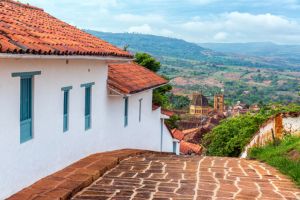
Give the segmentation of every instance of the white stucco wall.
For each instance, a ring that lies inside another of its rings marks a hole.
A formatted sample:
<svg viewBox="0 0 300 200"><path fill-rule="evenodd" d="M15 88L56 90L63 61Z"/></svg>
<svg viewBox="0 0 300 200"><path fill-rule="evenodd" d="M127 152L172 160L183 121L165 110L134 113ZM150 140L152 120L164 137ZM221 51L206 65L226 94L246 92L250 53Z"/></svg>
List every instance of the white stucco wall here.
<svg viewBox="0 0 300 200"><path fill-rule="evenodd" d="M128 126L124 128L124 100L122 96L107 96L107 117L106 130L110 130L108 134L105 135L106 140L113 140L112 143L114 143L114 149L126 148L130 147L130 148L151 150L160 151L161 147L161 110L159 109L152 111L152 89L147 91L143 92L129 96L129 101ZM163 151L168 152L172 152L172 148L170 147L172 139L168 132L163 128ZM139 100L142 99L142 107L141 105L142 112L141 116L141 120L139 123Z"/></svg>
<svg viewBox="0 0 300 200"><path fill-rule="evenodd" d="M248 154L249 149L255 146L262 146L266 144L267 143L272 140L272 129L274 129L274 120L271 121L261 127L260 128L259 130L251 140L250 142L245 148L240 157L242 158L246 158Z"/></svg>
<svg viewBox="0 0 300 200"><path fill-rule="evenodd" d="M68 65L65 60L32 60L0 59L0 156L1 160L0 167L0 199L5 198L40 179L82 158L94 153L123 148L136 148L160 151L160 110L152 112L152 90L129 97L129 126L124 128L124 101L122 97L108 97L106 84L107 76L107 65L104 61L70 60ZM34 77L34 84L33 139L20 145L20 78L10 76L15 72L29 72L31 71L41 71L42 74ZM96 82L92 89L92 128L86 132L84 128L84 90L79 84ZM69 131L63 134L63 93L60 88L70 85L74 88L70 91L69 124ZM143 98L142 111L142 122L138 120L139 98ZM169 145L165 145L163 150L167 151L170 149Z"/></svg>
<svg viewBox="0 0 300 200"><path fill-rule="evenodd" d="M287 131L285 132L290 133L294 135L299 135L300 137L300 116L296 117L289 117L283 118L283 127L284 131Z"/></svg>
<svg viewBox="0 0 300 200"><path fill-rule="evenodd" d="M263 125L251 140L250 142L245 148L241 155L241 158L246 158L248 154L249 149L256 146L263 146L267 144L268 142L272 141L272 129L275 130L275 124L274 120L270 120L265 124ZM287 117L283 117L282 120L283 132L289 133L292 135L296 135L300 136L300 116L294 117L291 116Z"/></svg>
<svg viewBox="0 0 300 200"><path fill-rule="evenodd" d="M163 124L163 136L162 147L163 145L162 151L165 152L171 152L176 153L174 154L179 155L179 141L178 141L171 136L171 134L168 129L166 125L165 124L164 122ZM176 151L174 152L173 147L173 142L176 141L177 141Z"/></svg>

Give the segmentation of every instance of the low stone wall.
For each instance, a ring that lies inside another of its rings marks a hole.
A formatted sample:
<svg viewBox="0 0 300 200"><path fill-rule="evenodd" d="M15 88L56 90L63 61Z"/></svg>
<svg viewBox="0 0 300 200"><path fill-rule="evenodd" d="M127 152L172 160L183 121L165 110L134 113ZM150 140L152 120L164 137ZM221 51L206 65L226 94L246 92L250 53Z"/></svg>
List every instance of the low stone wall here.
<svg viewBox="0 0 300 200"><path fill-rule="evenodd" d="M288 113L282 113L272 117L269 119L261 126L259 130L253 137L249 143L245 148L243 152L240 157L242 158L246 158L248 154L248 152L250 148L263 146L267 144L273 140L274 138L281 139L283 136L288 135L299 135L300 137L300 112L292 112Z"/></svg>
<svg viewBox="0 0 300 200"><path fill-rule="evenodd" d="M283 129L284 133L291 133L292 135L296 135L300 136L300 113L291 113L289 114L283 114Z"/></svg>

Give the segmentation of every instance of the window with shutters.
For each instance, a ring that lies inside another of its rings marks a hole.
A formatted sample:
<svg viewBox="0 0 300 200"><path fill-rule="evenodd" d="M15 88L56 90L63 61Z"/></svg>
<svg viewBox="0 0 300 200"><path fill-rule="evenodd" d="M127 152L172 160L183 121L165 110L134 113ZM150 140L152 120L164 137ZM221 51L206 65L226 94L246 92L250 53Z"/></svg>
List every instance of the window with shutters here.
<svg viewBox="0 0 300 200"><path fill-rule="evenodd" d="M128 97L125 97L124 100L125 109L124 114L124 125L125 127L128 126Z"/></svg>
<svg viewBox="0 0 300 200"><path fill-rule="evenodd" d="M142 111L142 100L144 99L139 99L139 122L141 122L141 119L142 115L141 117Z"/></svg>
<svg viewBox="0 0 300 200"><path fill-rule="evenodd" d="M87 130L91 128L91 87L86 87L85 90L85 130Z"/></svg>
<svg viewBox="0 0 300 200"><path fill-rule="evenodd" d="M35 75L41 75L41 71L34 71L30 72L19 72L11 73L12 77L19 77L20 79L20 143L23 143L32 139L33 137L33 79Z"/></svg>
<svg viewBox="0 0 300 200"><path fill-rule="evenodd" d="M28 77L24 78L21 78L20 91L20 142L23 143L31 139L32 139L32 77Z"/></svg>
<svg viewBox="0 0 300 200"><path fill-rule="evenodd" d="M67 132L69 129L69 104L70 94L70 90L72 89L71 85L70 87L64 87L61 89L63 92L63 132Z"/></svg>
<svg viewBox="0 0 300 200"><path fill-rule="evenodd" d="M81 84L81 88L82 86L85 90L85 105L84 114L85 126L85 130L87 130L91 129L92 123L91 125L92 115L91 111L92 103L92 86L96 84L93 82L91 83L89 83Z"/></svg>

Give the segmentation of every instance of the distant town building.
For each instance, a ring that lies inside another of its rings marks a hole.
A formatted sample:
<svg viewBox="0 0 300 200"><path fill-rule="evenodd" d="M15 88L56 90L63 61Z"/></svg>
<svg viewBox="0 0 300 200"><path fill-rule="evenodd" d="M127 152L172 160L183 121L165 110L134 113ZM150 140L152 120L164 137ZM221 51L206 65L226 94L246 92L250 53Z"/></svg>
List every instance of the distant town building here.
<svg viewBox="0 0 300 200"><path fill-rule="evenodd" d="M203 116L207 116L210 110L209 104L208 103L208 99L201 93L194 93L193 96L192 101L190 107L190 115L193 115L199 117Z"/></svg>
<svg viewBox="0 0 300 200"><path fill-rule="evenodd" d="M251 105L250 108L249 108L251 112L259 112L260 110L260 109L259 105L255 104L253 105Z"/></svg>
<svg viewBox="0 0 300 200"><path fill-rule="evenodd" d="M232 113L233 116L238 116L242 114L245 114L249 111L246 104L242 103L239 101L234 106L231 113Z"/></svg>
<svg viewBox="0 0 300 200"><path fill-rule="evenodd" d="M214 109L215 111L223 113L224 111L224 95L222 94L218 94L214 96Z"/></svg>

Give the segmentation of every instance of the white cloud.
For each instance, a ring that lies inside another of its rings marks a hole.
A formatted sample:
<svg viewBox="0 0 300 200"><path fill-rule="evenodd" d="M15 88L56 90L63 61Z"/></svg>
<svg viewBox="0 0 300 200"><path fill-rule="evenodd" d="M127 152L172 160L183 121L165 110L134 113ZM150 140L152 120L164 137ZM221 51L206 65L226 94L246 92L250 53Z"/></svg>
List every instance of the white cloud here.
<svg viewBox="0 0 300 200"><path fill-rule="evenodd" d="M227 33L223 32L218 32L218 33L214 35L214 39L217 41L222 41L226 40L227 37Z"/></svg>
<svg viewBox="0 0 300 200"><path fill-rule="evenodd" d="M174 0L148 0L143 2L139 0L91 0L87 1L61 0L49 0L45 1L37 0L20 0L23 2L29 3L43 8L48 12L56 17L73 24L81 28L86 28L114 32L135 32L182 38L183 39L194 42L240 42L263 41L271 41L279 43L300 43L300 14L300 0L250 0L237 0L233 1L223 0L188 0L184 1ZM228 10L238 10L235 12L225 12ZM293 19L285 16L295 17ZM263 14L253 14L259 12ZM271 12L280 14L275 15Z"/></svg>
<svg viewBox="0 0 300 200"><path fill-rule="evenodd" d="M153 34L153 31L151 27L147 24L144 24L140 26L133 26L128 29L128 32L133 33L140 33L149 34Z"/></svg>
<svg viewBox="0 0 300 200"><path fill-rule="evenodd" d="M127 13L126 14L122 14L116 15L114 16L114 20L126 23L160 23L160 24L165 22L164 17L160 15L149 14L145 15L138 15Z"/></svg>
<svg viewBox="0 0 300 200"><path fill-rule="evenodd" d="M189 3L200 5L205 5L214 3L219 0L188 0Z"/></svg>
<svg viewBox="0 0 300 200"><path fill-rule="evenodd" d="M153 28L148 24L142 24L144 25L137 26L133 26L128 29L127 32L132 33L138 33L149 34L153 34L163 36L171 37L175 37L177 36L173 31L166 29L161 29Z"/></svg>
<svg viewBox="0 0 300 200"><path fill-rule="evenodd" d="M270 14L269 13L256 15L248 13L232 12L219 15L209 20L205 19L205 20L198 19L183 23L180 26L182 31L187 39L196 42L230 42L253 41L271 41L285 43L295 42L295 40L300 43L300 24L296 21L291 20L284 17Z"/></svg>

